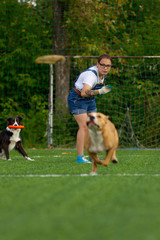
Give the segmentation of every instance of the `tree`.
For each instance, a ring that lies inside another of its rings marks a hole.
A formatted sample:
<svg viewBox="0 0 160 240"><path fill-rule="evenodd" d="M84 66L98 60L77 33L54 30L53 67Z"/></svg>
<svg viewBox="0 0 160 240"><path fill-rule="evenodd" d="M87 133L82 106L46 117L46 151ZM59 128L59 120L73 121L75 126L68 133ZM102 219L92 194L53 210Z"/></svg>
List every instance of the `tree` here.
<svg viewBox="0 0 160 240"><path fill-rule="evenodd" d="M58 62L55 67L56 90L55 94L56 96L55 100L56 112L58 111L60 114L60 110L63 116L66 112L67 102L67 96L69 91L70 83L70 59L66 57L66 63L64 63ZM55 0L54 2L53 0L53 16L54 20L53 43L53 54L61 55L65 55L65 51L67 39L67 36L65 32L64 23L64 13L65 9L67 9L68 5L67 5L63 2Z"/></svg>
<svg viewBox="0 0 160 240"><path fill-rule="evenodd" d="M160 17L160 4L159 0L120 0L78 0L80 1L75 0L71 7L65 12L66 20L66 29L68 37L67 48L71 56L72 55L99 55L105 52L107 52L113 55L149 55L157 55L157 48L159 45L160 38L158 29L160 28L159 15Z"/></svg>

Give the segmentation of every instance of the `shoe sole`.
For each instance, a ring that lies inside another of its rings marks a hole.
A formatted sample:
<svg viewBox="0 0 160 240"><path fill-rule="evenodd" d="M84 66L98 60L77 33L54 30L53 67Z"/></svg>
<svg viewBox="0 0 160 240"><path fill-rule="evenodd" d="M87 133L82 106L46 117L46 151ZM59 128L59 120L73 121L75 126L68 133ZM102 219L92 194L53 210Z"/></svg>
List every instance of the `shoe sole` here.
<svg viewBox="0 0 160 240"><path fill-rule="evenodd" d="M76 161L76 163L92 163L89 161Z"/></svg>

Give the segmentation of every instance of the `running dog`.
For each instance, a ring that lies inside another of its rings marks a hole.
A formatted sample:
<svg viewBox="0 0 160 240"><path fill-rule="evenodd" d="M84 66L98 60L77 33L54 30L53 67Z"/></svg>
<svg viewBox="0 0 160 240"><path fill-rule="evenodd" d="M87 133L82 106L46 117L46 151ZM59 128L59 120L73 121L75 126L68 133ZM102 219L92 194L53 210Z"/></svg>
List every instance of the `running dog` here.
<svg viewBox="0 0 160 240"><path fill-rule="evenodd" d="M96 174L97 170L97 164L100 164L104 166L108 166L110 162L110 158L114 164L115 163L119 162L116 156L116 150L118 146L119 140L117 131L113 123L108 119L109 117L101 113L97 112L93 112L88 114L87 122L88 130L85 136L85 149L87 150L88 154L92 160L92 170L91 174L93 175ZM106 156L104 160L100 160L97 155L97 154L102 152L106 152Z"/></svg>
<svg viewBox="0 0 160 240"><path fill-rule="evenodd" d="M29 158L22 146L22 141L20 137L20 133L21 129L10 129L8 126L5 131L0 132L0 158L1 158L5 155L7 160L11 160L9 154L10 151L15 148L18 152L22 154L22 156L26 158L27 160L34 161L33 159ZM10 117L6 119L8 121L8 125L19 126L21 122L22 118L23 117L17 116L15 117Z"/></svg>

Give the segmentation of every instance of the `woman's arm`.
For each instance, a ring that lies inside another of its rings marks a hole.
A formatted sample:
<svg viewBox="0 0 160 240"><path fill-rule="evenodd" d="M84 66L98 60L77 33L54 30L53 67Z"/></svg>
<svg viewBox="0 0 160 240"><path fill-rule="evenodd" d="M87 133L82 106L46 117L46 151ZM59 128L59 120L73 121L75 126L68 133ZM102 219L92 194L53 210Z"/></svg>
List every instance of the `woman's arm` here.
<svg viewBox="0 0 160 240"><path fill-rule="evenodd" d="M88 84L84 84L84 86L81 92L81 96L84 97L89 97L97 95L105 94L111 91L112 90L112 86L108 85L104 86L100 89L96 90L91 90L91 88Z"/></svg>
<svg viewBox="0 0 160 240"><path fill-rule="evenodd" d="M99 95L99 90L91 90L91 86L87 84L84 84L84 86L81 92L81 96L84 97L89 97L97 95Z"/></svg>

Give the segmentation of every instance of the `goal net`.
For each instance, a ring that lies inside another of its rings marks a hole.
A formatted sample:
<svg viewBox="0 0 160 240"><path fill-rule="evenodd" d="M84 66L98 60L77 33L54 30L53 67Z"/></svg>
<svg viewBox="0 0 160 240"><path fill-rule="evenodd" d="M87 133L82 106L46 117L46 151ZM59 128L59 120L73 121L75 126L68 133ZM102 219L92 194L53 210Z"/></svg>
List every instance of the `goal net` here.
<svg viewBox="0 0 160 240"><path fill-rule="evenodd" d="M101 97L96 96L97 109L110 117L110 119L115 125L118 131L120 140L119 147L122 148L160 148L160 109L159 105L160 101L160 57L115 57L113 60L113 67L106 79L106 84L109 84L113 86L113 91ZM71 72L71 87L73 87L75 78L77 77L79 73L91 65L95 64L97 58L93 57L74 57ZM78 128L72 116L70 118L68 125L70 132L68 135L68 144L72 145L73 141L72 137L70 142L70 137L76 136Z"/></svg>

